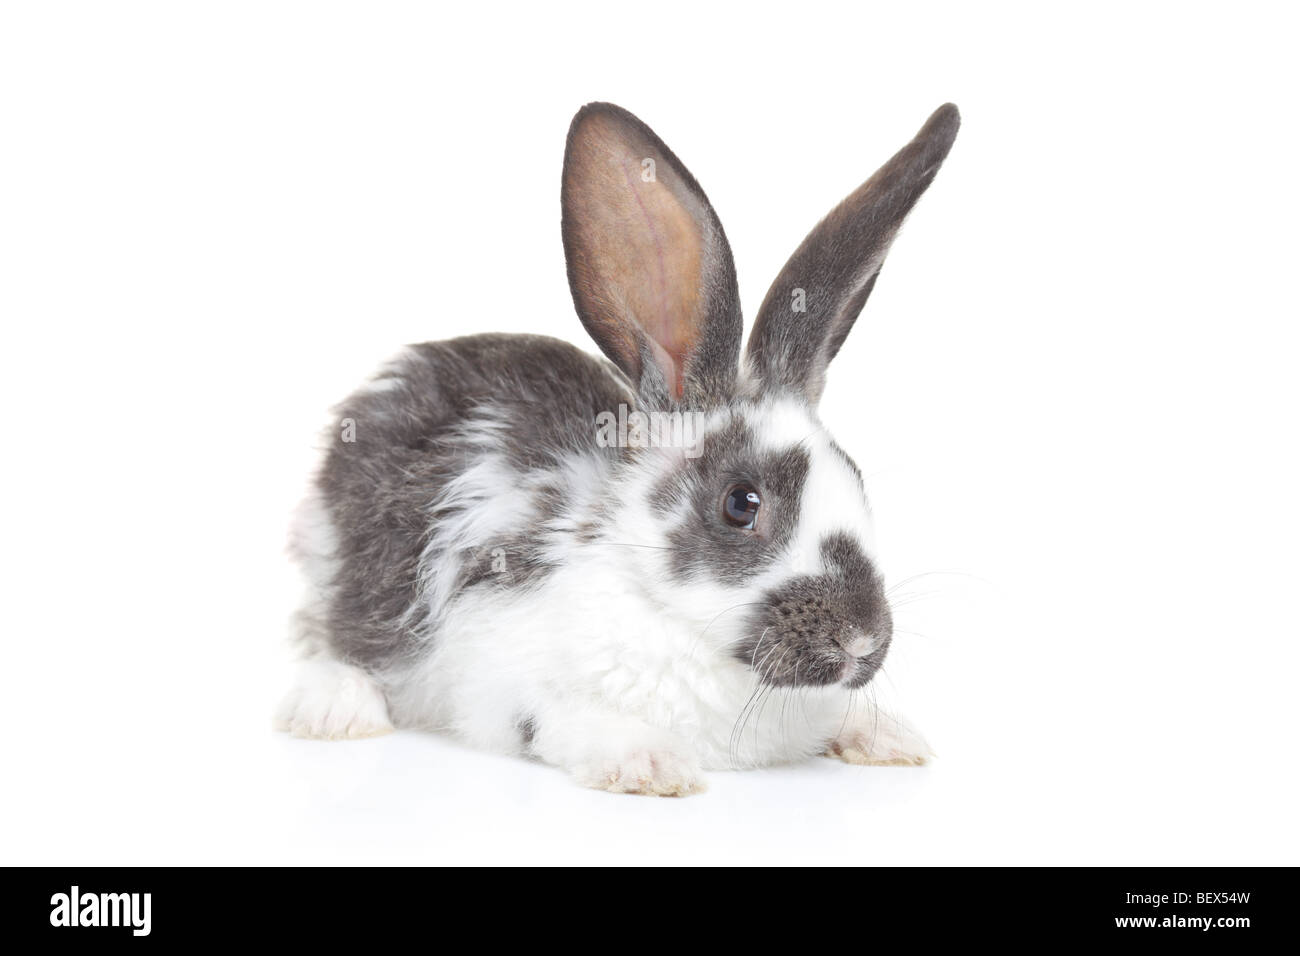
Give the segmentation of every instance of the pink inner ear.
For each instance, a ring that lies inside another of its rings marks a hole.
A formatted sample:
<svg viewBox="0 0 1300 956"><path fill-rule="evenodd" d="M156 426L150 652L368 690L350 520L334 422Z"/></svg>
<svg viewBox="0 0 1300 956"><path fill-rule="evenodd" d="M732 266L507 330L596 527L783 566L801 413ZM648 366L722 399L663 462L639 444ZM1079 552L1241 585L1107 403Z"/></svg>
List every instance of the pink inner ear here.
<svg viewBox="0 0 1300 956"><path fill-rule="evenodd" d="M681 375L681 368L684 363L684 356L675 356L668 352L656 340L651 342L656 363L663 372L669 394L676 400L681 400L684 389L684 381Z"/></svg>
<svg viewBox="0 0 1300 956"><path fill-rule="evenodd" d="M675 306L680 308L681 302L674 302L670 292L669 262L665 250L667 239L658 219L652 214L638 184L650 186L658 183L641 183L639 165L634 176L631 161L624 159L621 164L628 191L640 215L642 227L653 251L645 270L646 285L644 299L647 313L638 316L639 322L653 342L656 360L664 374L670 395L680 401L684 390L684 381L680 373L688 351L694 343L695 330L690 320L693 316L673 312Z"/></svg>
<svg viewBox="0 0 1300 956"><path fill-rule="evenodd" d="M671 396L679 400L685 392L684 365L699 336L701 276L705 252L703 228L695 218L700 206L668 157L636 130L611 115L591 114L571 142L566 164L566 226L571 260L579 264L571 273L583 318L596 340L628 370L638 365L635 342L649 340L649 357L659 366ZM642 179L643 160L654 160L654 180Z"/></svg>

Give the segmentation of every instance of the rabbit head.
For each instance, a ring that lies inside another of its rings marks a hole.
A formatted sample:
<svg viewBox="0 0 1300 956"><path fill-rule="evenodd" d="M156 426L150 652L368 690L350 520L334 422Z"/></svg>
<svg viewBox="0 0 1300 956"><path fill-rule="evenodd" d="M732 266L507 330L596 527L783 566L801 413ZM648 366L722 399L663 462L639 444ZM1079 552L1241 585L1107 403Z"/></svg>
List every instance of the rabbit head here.
<svg viewBox="0 0 1300 956"><path fill-rule="evenodd" d="M960 117L953 105L941 106L908 144L823 219L796 249L762 302L742 359L742 321L735 266L721 223L693 175L645 124L617 106L595 103L579 111L569 131L562 182L562 228L570 286L579 317L598 346L626 377L640 415L688 416L695 450L641 444L627 451L619 485L606 496L606 536L632 548L636 583L652 592L665 607L698 622L700 633L769 684L861 687L876 673L888 649L893 631L860 470L820 424L817 412L829 363L838 353L877 280L885 256L904 219L933 179L955 139Z"/></svg>

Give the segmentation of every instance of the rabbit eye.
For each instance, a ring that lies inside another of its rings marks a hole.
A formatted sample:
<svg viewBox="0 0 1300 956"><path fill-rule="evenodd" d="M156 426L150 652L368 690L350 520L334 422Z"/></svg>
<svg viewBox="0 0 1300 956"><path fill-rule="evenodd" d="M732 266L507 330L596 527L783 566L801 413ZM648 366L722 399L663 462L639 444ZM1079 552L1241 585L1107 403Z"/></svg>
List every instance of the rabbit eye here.
<svg viewBox="0 0 1300 956"><path fill-rule="evenodd" d="M761 500L759 494L751 485L742 483L734 486L726 493L723 502L723 516L729 524L747 530L753 529Z"/></svg>

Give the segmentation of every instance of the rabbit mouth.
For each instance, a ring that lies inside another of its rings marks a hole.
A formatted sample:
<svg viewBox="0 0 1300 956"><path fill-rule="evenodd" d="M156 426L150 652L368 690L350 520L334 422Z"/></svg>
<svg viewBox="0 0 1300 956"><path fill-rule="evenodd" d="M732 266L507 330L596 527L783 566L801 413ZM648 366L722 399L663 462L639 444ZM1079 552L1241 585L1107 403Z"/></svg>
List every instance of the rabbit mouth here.
<svg viewBox="0 0 1300 956"><path fill-rule="evenodd" d="M864 686L869 683L880 669L884 659L889 640L885 640L884 645L878 652L874 652L866 657L851 659L845 662L845 675L840 682L850 689L856 689Z"/></svg>
<svg viewBox="0 0 1300 956"><path fill-rule="evenodd" d="M875 638L871 652L858 656L844 649L842 642L830 634L812 634L796 631L778 633L770 626L759 631L759 636L736 650L736 656L749 666L764 684L781 687L841 685L851 690L866 686L879 670L887 653L890 638L886 635Z"/></svg>

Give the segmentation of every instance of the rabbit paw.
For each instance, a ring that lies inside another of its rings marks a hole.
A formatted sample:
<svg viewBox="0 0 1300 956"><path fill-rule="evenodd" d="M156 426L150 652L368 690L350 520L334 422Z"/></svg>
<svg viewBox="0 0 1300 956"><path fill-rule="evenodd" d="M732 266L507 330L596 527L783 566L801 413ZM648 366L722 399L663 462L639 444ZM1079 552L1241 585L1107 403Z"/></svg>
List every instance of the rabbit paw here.
<svg viewBox="0 0 1300 956"><path fill-rule="evenodd" d="M662 796L685 796L702 792L707 788L704 778L694 761L669 750L646 750L632 750L617 758L597 760L578 766L574 771L574 777L581 785L613 792Z"/></svg>
<svg viewBox="0 0 1300 956"><path fill-rule="evenodd" d="M906 724L891 718L883 717L870 726L845 731L829 743L823 756L838 758L849 764L879 766L917 766L926 764L934 755L926 741Z"/></svg>
<svg viewBox="0 0 1300 956"><path fill-rule="evenodd" d="M332 740L371 737L388 733L393 730L382 691L366 673L357 668L334 661L318 659L302 663L297 683L281 704L274 722L275 729L285 731L297 737Z"/></svg>

